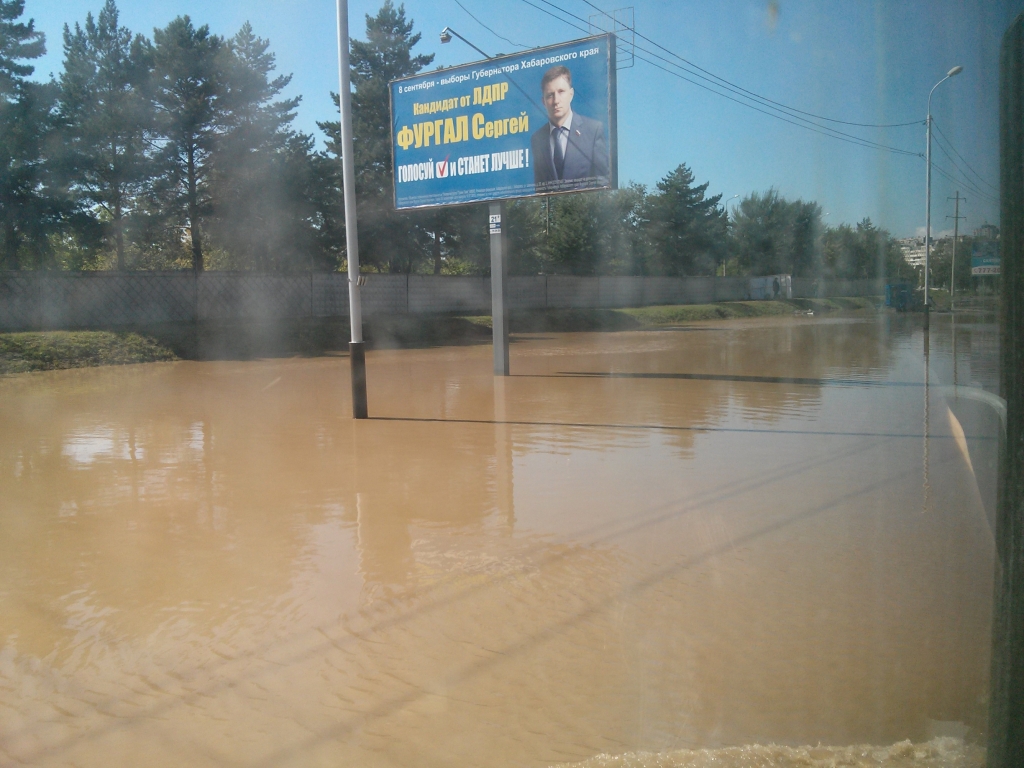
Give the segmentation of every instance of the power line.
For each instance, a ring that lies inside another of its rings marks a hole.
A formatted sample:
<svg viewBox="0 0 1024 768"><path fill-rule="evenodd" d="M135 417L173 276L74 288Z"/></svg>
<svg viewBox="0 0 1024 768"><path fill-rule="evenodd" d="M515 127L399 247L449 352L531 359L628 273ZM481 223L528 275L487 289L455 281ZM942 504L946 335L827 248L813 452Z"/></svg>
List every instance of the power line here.
<svg viewBox="0 0 1024 768"><path fill-rule="evenodd" d="M837 133L824 126L811 127L816 124L805 124L794 121L775 113L769 112L715 90L641 56L637 54L637 58L669 74L710 92L760 113L818 134L858 146L886 151L896 154L920 158L922 154L876 143L869 140L847 134Z"/></svg>
<svg viewBox="0 0 1024 768"><path fill-rule="evenodd" d="M943 176L954 185L964 185L964 182L953 173L934 162L932 160L932 168ZM998 204L998 200L977 189L977 187L969 187L970 191L978 195L993 204Z"/></svg>
<svg viewBox="0 0 1024 768"><path fill-rule="evenodd" d="M945 148L942 143L936 141L936 145L943 153L953 166L960 174L962 178L962 183L973 191L982 196L991 199L991 195L979 188L977 184L964 172Z"/></svg>
<svg viewBox="0 0 1024 768"><path fill-rule="evenodd" d="M788 106L782 103L760 95L713 73L699 66L641 33L637 32L635 28L625 27L636 36L644 40L673 57L678 59L689 66L730 87L741 91L748 96L773 105L783 110L804 115L829 122L857 127L884 128L903 127L919 125L923 122L919 120L909 122L888 124L869 124L842 120L826 117ZM581 0L585 3L607 17L612 18L609 14L589 0ZM542 0L553 7L557 7L552 3ZM690 73L699 77L696 73Z"/></svg>
<svg viewBox="0 0 1024 768"><path fill-rule="evenodd" d="M671 66L683 70L686 74L701 78L711 84L714 88L684 76L642 56L636 55L639 59L667 73L696 86L753 110L816 133L860 146L877 149L907 156L921 157L920 153L886 145L832 128L815 123L798 115L789 114L776 107L758 102L751 104L752 98L736 91L734 88L723 86L688 70L658 54L639 46L639 50L657 58ZM526 4L588 35L589 31L527 0L521 0ZM547 0L539 0L549 6L580 21L586 22L581 18ZM741 98L735 98L715 88L726 88Z"/></svg>
<svg viewBox="0 0 1024 768"><path fill-rule="evenodd" d="M496 37L514 46L525 49L530 47L511 40L499 34L490 27L484 23L465 7L460 0L454 0L457 5L468 15L482 27Z"/></svg>
<svg viewBox="0 0 1024 768"><path fill-rule="evenodd" d="M949 147L972 172L979 180L995 192L999 192L998 188L988 182L976 171L970 165L956 149L952 141L948 139L938 126L934 118L932 118L932 123L936 130L942 137Z"/></svg>
<svg viewBox="0 0 1024 768"><path fill-rule="evenodd" d="M528 0L520 0L524 3L570 26L588 35L591 33L589 29L582 28L538 6ZM564 11L563 11L563 13L569 13ZM579 18L580 17L573 17L579 19Z"/></svg>
<svg viewBox="0 0 1024 768"><path fill-rule="evenodd" d="M758 106L754 106L744 101L740 101L712 88L687 78L680 78L698 86L745 106L801 127L813 126L824 131L828 131L827 135L831 135L835 138L844 137L867 146L907 155L920 156L920 153L905 150L887 145L814 122L798 115L787 113L776 107L759 102L753 102ZM699 76L661 56L640 47L641 51L657 58L669 65L682 70L690 75ZM744 95L735 89L713 83L711 84L735 93L740 99L754 100ZM766 112L758 107L764 107L775 112ZM649 60L638 57L649 63L654 63ZM784 117L780 117L776 112L781 112ZM709 82L713 82L705 78L701 78ZM793 120L800 121L794 124ZM681 76L673 72L677 76Z"/></svg>

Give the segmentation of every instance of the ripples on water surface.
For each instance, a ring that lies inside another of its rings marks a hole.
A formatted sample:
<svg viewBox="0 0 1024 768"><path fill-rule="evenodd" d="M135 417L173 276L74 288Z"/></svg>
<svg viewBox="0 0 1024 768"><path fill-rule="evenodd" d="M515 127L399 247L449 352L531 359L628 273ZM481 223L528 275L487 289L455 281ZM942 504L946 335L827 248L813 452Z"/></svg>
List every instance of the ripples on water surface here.
<svg viewBox="0 0 1024 768"><path fill-rule="evenodd" d="M695 330L523 337L513 345L513 377L494 382L488 346L378 352L368 355L371 421L351 421L345 359L181 363L23 375L0 379L0 762L46 765L553 765L977 765L985 718L992 569L991 468L998 422L978 403L950 401L936 387L956 373L994 371L984 327L957 341L937 321L928 373L912 318L866 322L777 321L696 326ZM857 751L743 745L897 744L869 754L889 762L841 762ZM965 741L933 740L943 722Z"/></svg>

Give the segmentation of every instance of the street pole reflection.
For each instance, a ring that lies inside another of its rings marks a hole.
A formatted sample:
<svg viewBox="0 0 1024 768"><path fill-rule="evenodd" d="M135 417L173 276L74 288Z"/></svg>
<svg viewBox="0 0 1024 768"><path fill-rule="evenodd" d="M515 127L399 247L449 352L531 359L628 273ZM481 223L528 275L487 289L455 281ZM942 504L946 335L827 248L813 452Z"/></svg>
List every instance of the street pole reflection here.
<svg viewBox="0 0 1024 768"><path fill-rule="evenodd" d="M506 377L497 376L493 378L494 384L495 459L495 509L504 514L508 534L513 533L515 522L513 476L513 454L511 434L511 428L508 422L507 397L506 387L508 382Z"/></svg>
<svg viewBox="0 0 1024 768"><path fill-rule="evenodd" d="M924 370L923 405L924 409L923 416L923 482L922 513L927 512L930 506L929 450L929 390L930 380L929 375L930 333L927 323L923 330Z"/></svg>

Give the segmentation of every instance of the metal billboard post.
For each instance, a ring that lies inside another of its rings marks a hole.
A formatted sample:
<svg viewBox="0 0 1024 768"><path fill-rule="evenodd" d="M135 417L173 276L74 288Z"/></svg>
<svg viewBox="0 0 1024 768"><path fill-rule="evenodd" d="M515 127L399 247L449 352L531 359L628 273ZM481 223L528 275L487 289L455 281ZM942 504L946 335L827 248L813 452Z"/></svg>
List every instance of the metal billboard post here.
<svg viewBox="0 0 1024 768"><path fill-rule="evenodd" d="M351 116L351 102L349 57L348 0L337 0L337 15L339 62L339 91L346 239L351 336L349 347L350 355L353 419L368 419L365 359L361 311L355 174L353 158L353 136Z"/></svg>
<svg viewBox="0 0 1024 768"><path fill-rule="evenodd" d="M495 376L508 376L510 372L507 291L507 226L504 215L506 207L503 201L494 201L489 204L489 226L491 281L493 349L494 372Z"/></svg>
<svg viewBox="0 0 1024 768"><path fill-rule="evenodd" d="M389 83L395 209L404 210L488 202L489 206L494 375L509 376L508 241L505 201L542 195L617 188L616 39L612 32L393 80ZM448 26L441 35L442 44L456 37L470 44Z"/></svg>

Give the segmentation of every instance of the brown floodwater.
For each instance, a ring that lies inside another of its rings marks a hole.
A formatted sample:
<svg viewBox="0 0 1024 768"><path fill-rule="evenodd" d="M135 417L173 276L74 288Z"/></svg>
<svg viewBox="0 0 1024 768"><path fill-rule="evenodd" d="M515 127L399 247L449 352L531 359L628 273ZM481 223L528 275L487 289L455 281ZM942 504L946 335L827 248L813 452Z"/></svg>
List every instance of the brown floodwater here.
<svg viewBox="0 0 1024 768"><path fill-rule="evenodd" d="M993 560L991 520L999 419L983 399L957 396L995 387L996 327L935 321L926 364L919 320L886 317L867 320L786 319L706 324L668 331L519 336L512 347L512 377L494 380L488 345L371 352L367 357L371 420L351 421L346 358L170 363L19 375L0 379L0 765L332 766L765 765L862 764L976 765L985 730ZM834 762L841 752L876 762Z"/></svg>

